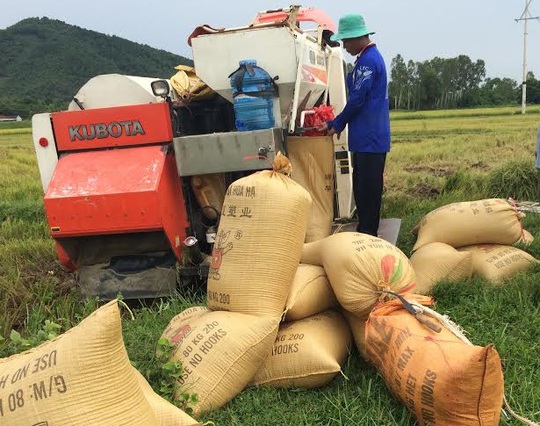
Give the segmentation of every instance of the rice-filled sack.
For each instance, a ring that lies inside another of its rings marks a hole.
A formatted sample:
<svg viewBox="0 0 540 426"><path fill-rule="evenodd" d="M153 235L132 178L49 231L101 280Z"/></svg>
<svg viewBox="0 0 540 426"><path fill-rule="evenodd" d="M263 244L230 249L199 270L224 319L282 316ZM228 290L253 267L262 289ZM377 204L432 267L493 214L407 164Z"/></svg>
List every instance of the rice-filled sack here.
<svg viewBox="0 0 540 426"><path fill-rule="evenodd" d="M521 239L523 230L522 221L523 214L510 201L503 199L486 199L470 202L458 202L439 207L424 216L413 232L417 232L417 239L413 248L413 252L426 244L433 242L440 242L448 244L456 248L464 246L482 243L505 244L513 244Z"/></svg>
<svg viewBox="0 0 540 426"><path fill-rule="evenodd" d="M500 357L493 345L482 347L473 345L459 332L458 328L442 316L428 317L432 324L441 328L439 333L427 328L405 309L400 301L393 300L378 306L370 315L366 325L365 347L369 359L382 375L390 390L415 416L420 425L456 426L499 425L504 393L504 382Z"/></svg>
<svg viewBox="0 0 540 426"><path fill-rule="evenodd" d="M0 386L2 390L0 425L111 426L126 425L163 426L154 408L150 403L130 362L123 341L121 319L117 301L114 300L99 308L77 325L56 338L24 352L0 360ZM171 409L170 416L180 425L185 413L176 407L176 412Z"/></svg>
<svg viewBox="0 0 540 426"><path fill-rule="evenodd" d="M493 244L480 244L459 248L460 252L471 254L473 269L473 274L481 277L495 284L500 284L504 279L512 276L519 272L527 270L540 262L525 251L517 247L513 246Z"/></svg>
<svg viewBox="0 0 540 426"><path fill-rule="evenodd" d="M415 273L407 256L398 248L385 240L366 234L354 232L343 232L332 235L321 240L304 244L301 261L303 263L317 264L323 266L336 296L342 308L361 318L366 317L377 302L387 299L386 291L397 293L407 293L413 291L415 286Z"/></svg>
<svg viewBox="0 0 540 426"><path fill-rule="evenodd" d="M237 180L231 184L227 190L212 255L207 284L207 304L210 309L261 315L279 316L283 314L287 297L297 269L304 240L311 203L311 197L303 187L285 175L291 172L290 163L286 157L278 153L274 162L274 170L264 170Z"/></svg>
<svg viewBox="0 0 540 426"><path fill-rule="evenodd" d="M526 247L531 245L534 241L534 237L530 232L523 228L523 232L521 237L516 243L517 245L521 245Z"/></svg>
<svg viewBox="0 0 540 426"><path fill-rule="evenodd" d="M340 371L349 351L352 340L351 332L343 315L338 312L330 310L301 320L281 324L274 344L266 360L250 382L251 385L261 385L275 387L318 388L328 384Z"/></svg>
<svg viewBox="0 0 540 426"><path fill-rule="evenodd" d="M368 360L368 356L365 347L365 331L366 323L367 319L363 319L359 318L352 314L344 310L343 313L348 323L352 333L354 342L356 347L359 354L364 360Z"/></svg>
<svg viewBox="0 0 540 426"><path fill-rule="evenodd" d="M300 264L298 268L288 297L286 303L285 321L294 321L306 318L338 306L338 302L324 270L323 266L304 264Z"/></svg>
<svg viewBox="0 0 540 426"><path fill-rule="evenodd" d="M156 393L145 378L138 370L134 369L134 373L138 380L141 388L148 402L154 411L160 426L202 426L202 424Z"/></svg>
<svg viewBox="0 0 540 426"><path fill-rule="evenodd" d="M330 236L334 215L334 157L333 138L329 136L289 136L287 139L288 153L293 168L292 179L302 185L310 194L312 198L312 206L308 221L305 242L311 242Z"/></svg>
<svg viewBox="0 0 540 426"><path fill-rule="evenodd" d="M278 331L280 317L259 316L223 311L209 311L205 313L198 312L187 315L179 314L181 319L174 317L162 337L174 336L174 347L170 359L182 363L183 373L178 380L178 397L183 391L198 395L198 399L193 408L194 415L220 408L242 391L265 360L270 352Z"/></svg>
<svg viewBox="0 0 540 426"><path fill-rule="evenodd" d="M416 293L424 294L428 293L437 282L444 280L454 282L462 279L471 277L473 270L472 256L468 253L459 251L453 247L445 243L433 242L423 246L411 255L410 261L415 272L416 280Z"/></svg>

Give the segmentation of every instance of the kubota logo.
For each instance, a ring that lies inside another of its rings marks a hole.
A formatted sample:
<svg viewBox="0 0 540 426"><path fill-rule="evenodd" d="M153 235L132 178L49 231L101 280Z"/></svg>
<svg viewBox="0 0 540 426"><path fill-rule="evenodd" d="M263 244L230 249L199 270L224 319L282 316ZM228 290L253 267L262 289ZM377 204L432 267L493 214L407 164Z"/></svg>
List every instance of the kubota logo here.
<svg viewBox="0 0 540 426"><path fill-rule="evenodd" d="M69 126L68 130L70 139L72 141L78 140L82 141L84 140L103 139L109 137L117 138L121 136L135 136L139 134L144 135L146 134L141 124L138 120L128 120L124 121L107 123L98 123L94 124Z"/></svg>

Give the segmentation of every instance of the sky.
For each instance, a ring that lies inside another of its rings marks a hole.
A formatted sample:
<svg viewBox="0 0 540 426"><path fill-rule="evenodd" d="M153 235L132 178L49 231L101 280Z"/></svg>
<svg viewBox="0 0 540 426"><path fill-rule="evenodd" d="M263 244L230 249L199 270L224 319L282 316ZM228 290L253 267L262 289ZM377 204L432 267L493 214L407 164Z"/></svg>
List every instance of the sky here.
<svg viewBox="0 0 540 426"><path fill-rule="evenodd" d="M377 44L390 70L391 61L398 53L407 61L419 62L437 57L450 58L463 54L469 56L473 62L479 59L485 60L487 77L507 77L522 82L524 51L524 21L516 21L524 16L526 4L530 3L528 17L540 17L540 0L373 0L369 2L355 2L351 0L314 0L301 6L322 8L337 24L342 14L359 13L364 15L369 30L377 32L371 37ZM285 7L291 4L270 0L200 0L190 1L94 0L88 1L66 0L0 0L0 29L4 29L25 18L34 17L47 17L109 35L113 35L191 58L191 50L187 43L188 36L197 25L207 24L215 28L247 25L259 11ZM540 19L529 19L527 23L527 69L540 79Z"/></svg>

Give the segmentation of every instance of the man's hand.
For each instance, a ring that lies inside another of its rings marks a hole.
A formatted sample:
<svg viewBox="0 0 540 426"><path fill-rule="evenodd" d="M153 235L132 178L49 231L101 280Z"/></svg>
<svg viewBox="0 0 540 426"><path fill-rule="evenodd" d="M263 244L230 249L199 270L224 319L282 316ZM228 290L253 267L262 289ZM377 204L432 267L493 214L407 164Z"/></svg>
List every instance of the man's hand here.
<svg viewBox="0 0 540 426"><path fill-rule="evenodd" d="M317 126L316 129L317 131L324 132L328 136L333 136L335 133L336 135L336 131L333 127L329 128L327 123L326 122ZM337 133L338 140L340 137L340 133Z"/></svg>

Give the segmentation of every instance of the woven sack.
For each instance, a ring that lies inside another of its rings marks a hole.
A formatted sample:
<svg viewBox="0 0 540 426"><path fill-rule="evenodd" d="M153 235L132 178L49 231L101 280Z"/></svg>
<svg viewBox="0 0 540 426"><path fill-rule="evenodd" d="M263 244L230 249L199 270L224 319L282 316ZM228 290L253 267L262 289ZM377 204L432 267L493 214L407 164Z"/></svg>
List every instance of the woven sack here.
<svg viewBox="0 0 540 426"><path fill-rule="evenodd" d="M492 344L482 348L465 342L448 328L438 319L432 318L433 323L441 325L441 333L436 333L426 327L404 309L400 301L394 300L380 305L370 315L366 325L366 335L365 346L368 357L384 378L391 392L414 413L419 425L458 426L499 425L504 392L504 382L500 357Z"/></svg>
<svg viewBox="0 0 540 426"><path fill-rule="evenodd" d="M346 311L342 311L348 323L351 330L356 348L359 354L364 360L368 360L368 357L365 346L365 337L366 319L361 319L350 313Z"/></svg>
<svg viewBox="0 0 540 426"><path fill-rule="evenodd" d="M453 247L445 243L433 242L423 246L411 255L410 261L415 272L416 280L416 287L415 292L422 294L428 293L437 282L444 280L454 282L462 279L471 277L473 270L472 256L468 253L459 251Z"/></svg>
<svg viewBox="0 0 540 426"><path fill-rule="evenodd" d="M167 333L175 336L175 348L172 353L171 360L182 362L183 374L178 380L179 387L178 396L182 391L198 395L198 402L193 406L194 415L222 407L244 389L255 373L259 369L270 352L278 331L279 317L257 316L225 311L210 311L205 313L185 316L185 320L173 319L174 326L167 327Z"/></svg>
<svg viewBox="0 0 540 426"><path fill-rule="evenodd" d="M250 314L277 316L282 315L287 297L297 269L305 236L307 221L311 205L311 197L305 189L284 174L291 172L290 164L286 157L277 155L274 165L274 170L261 171L240 179L232 183L227 190L212 256L207 285L207 303L209 308L215 310L225 310Z"/></svg>
<svg viewBox="0 0 540 426"><path fill-rule="evenodd" d="M335 311L330 310L301 320L281 324L276 339L269 356L249 384L279 387L318 388L326 385L339 373L348 354L352 340L351 332L346 321L342 315Z"/></svg>
<svg viewBox="0 0 540 426"><path fill-rule="evenodd" d="M417 232L417 239L413 247L413 251L431 242L440 242L448 244L456 248L464 246L483 243L504 244L514 244L522 238L522 220L523 214L517 210L515 206L505 199L485 199L476 201L452 203L436 209L424 216L413 232Z"/></svg>
<svg viewBox="0 0 540 426"><path fill-rule="evenodd" d="M300 264L298 268L288 297L286 303L285 321L296 321L322 312L334 307L338 306L338 303L323 267L318 265Z"/></svg>
<svg viewBox="0 0 540 426"><path fill-rule="evenodd" d="M352 232L343 232L332 235L321 240L304 244L301 260L302 263L318 264L323 266L336 296L342 308L361 318L366 317L378 301L383 300L388 296L383 291L391 291L397 293L411 292L415 286L415 274L409 260L401 250L387 241L367 234Z"/></svg>
<svg viewBox="0 0 540 426"><path fill-rule="evenodd" d="M540 262L525 251L513 246L493 244L481 244L459 248L460 252L471 254L473 269L473 274L481 277L495 284L500 284L504 279L512 276L519 272L527 270Z"/></svg>
<svg viewBox="0 0 540 426"><path fill-rule="evenodd" d="M127 355L122 336L121 318L116 300L108 303L95 311L77 325L56 338L24 352L0 360L0 386L2 390L2 398L0 425L109 426L129 425L152 426L161 425L141 386ZM182 418L181 410L177 409L177 419Z"/></svg>
<svg viewBox="0 0 540 426"><path fill-rule="evenodd" d="M291 136L287 138L288 153L293 169L291 177L308 191L312 198L312 206L308 221L305 241L309 242L318 240L330 235L334 216L334 161L333 140L331 136Z"/></svg>

